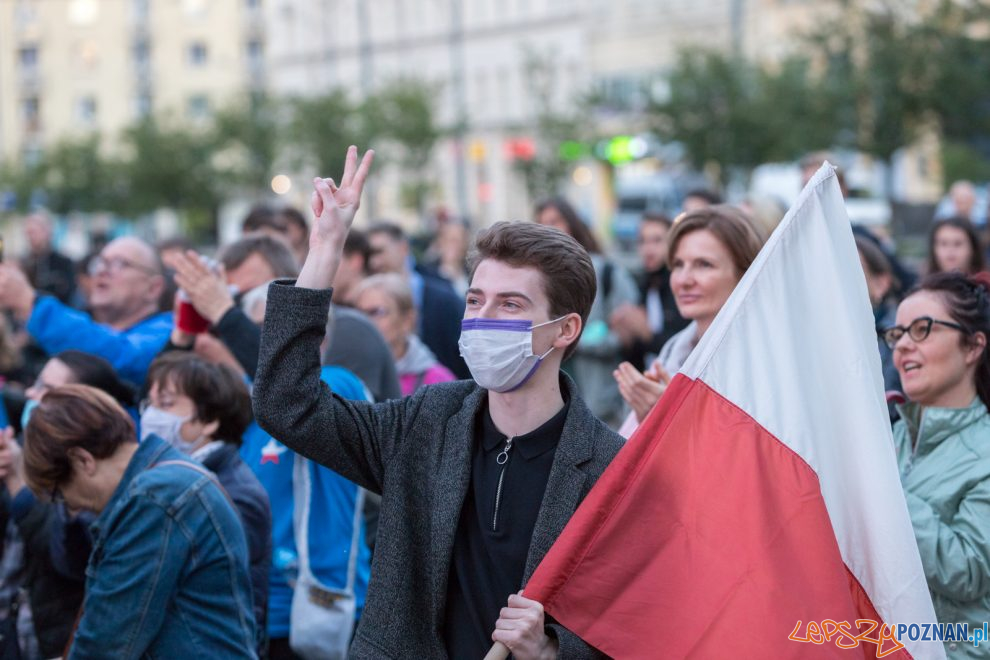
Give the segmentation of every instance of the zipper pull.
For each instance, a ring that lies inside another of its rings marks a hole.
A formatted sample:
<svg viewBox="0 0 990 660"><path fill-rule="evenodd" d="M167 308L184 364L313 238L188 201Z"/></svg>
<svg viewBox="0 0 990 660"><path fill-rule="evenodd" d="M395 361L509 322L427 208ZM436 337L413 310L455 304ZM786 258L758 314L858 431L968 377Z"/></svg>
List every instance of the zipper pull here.
<svg viewBox="0 0 990 660"><path fill-rule="evenodd" d="M502 451L497 455L496 461L498 465L503 465L507 462L510 450L511 450L513 441L513 437L508 437L506 440L506 444Z"/></svg>
<svg viewBox="0 0 990 660"><path fill-rule="evenodd" d="M500 506L505 473L505 465L508 461L509 453L512 447L513 437L506 438L506 444L502 451L497 456L496 461L498 465L502 466L497 486L492 524L492 531L497 533Z"/></svg>

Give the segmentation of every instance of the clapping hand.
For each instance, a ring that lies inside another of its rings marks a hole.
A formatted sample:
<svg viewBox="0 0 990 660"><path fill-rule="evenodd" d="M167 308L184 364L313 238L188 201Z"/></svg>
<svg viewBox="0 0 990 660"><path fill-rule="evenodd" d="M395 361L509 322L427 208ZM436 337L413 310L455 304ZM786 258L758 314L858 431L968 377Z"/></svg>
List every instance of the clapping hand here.
<svg viewBox="0 0 990 660"><path fill-rule="evenodd" d="M623 362L613 374L623 398L633 410L638 422L642 422L662 396L671 380L670 376L657 360L646 373L640 373L630 362Z"/></svg>
<svg viewBox="0 0 990 660"><path fill-rule="evenodd" d="M0 308L11 310L20 321L25 322L30 318L33 309L36 293L23 272L15 265L0 262Z"/></svg>
<svg viewBox="0 0 990 660"><path fill-rule="evenodd" d="M175 282L185 292L190 302L198 313L215 326L235 304L226 282L226 276L222 265L219 266L216 272L209 267L197 252L189 250L184 254L175 254L169 257L166 264L175 270Z"/></svg>

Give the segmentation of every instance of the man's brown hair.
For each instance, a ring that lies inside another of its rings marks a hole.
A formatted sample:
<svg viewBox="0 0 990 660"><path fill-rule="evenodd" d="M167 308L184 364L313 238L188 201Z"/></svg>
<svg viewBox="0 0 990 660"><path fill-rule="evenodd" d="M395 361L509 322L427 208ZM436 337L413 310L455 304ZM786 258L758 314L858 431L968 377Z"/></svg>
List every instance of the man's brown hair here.
<svg viewBox="0 0 990 660"><path fill-rule="evenodd" d="M730 205L722 204L708 207L684 214L675 219L674 226L668 238L668 264L672 267L680 240L685 236L696 231L706 230L712 233L727 249L740 276L745 273L763 246L764 240L754 225L742 210Z"/></svg>
<svg viewBox="0 0 990 660"><path fill-rule="evenodd" d="M276 278L293 278L297 276L299 271L299 266L289 246L286 241L266 234L250 234L220 249L218 257L227 271L233 270L239 267L253 254L257 254L269 264Z"/></svg>
<svg viewBox="0 0 990 660"><path fill-rule="evenodd" d="M549 301L551 318L558 318L570 313L577 313L581 316L583 330L596 295L597 285L595 270L588 252L573 238L555 228L527 222L499 222L479 233L469 256L469 268L472 281L478 264L485 259L500 261L514 267L532 267L543 275L544 292ZM564 358L569 357L577 347L580 336L565 351Z"/></svg>
<svg viewBox="0 0 990 660"><path fill-rule="evenodd" d="M71 384L49 390L34 410L26 427L23 457L27 484L39 496L47 498L56 486L66 483L71 477L72 470L69 458L69 449L82 448L98 459L110 458L124 443L137 441L135 425L131 417L111 396L96 388L79 384Z"/></svg>
<svg viewBox="0 0 990 660"><path fill-rule="evenodd" d="M157 358L150 366L147 378L148 388L156 384L160 390L170 385L175 392L190 398L196 408L196 419L205 424L216 421L219 426L212 438L237 445L241 444L243 434L252 421L251 402L247 387L241 378L227 366L208 362L195 354L183 351L172 351Z"/></svg>

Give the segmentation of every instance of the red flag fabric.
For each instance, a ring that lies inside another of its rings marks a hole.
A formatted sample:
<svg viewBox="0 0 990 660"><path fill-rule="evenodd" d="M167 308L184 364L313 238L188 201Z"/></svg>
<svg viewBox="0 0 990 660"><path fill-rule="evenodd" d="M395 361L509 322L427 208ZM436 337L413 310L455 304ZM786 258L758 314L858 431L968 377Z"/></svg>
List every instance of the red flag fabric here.
<svg viewBox="0 0 990 660"><path fill-rule="evenodd" d="M657 405L596 485L525 587L525 595L541 602L550 615L598 649L615 658L690 658L945 657L941 644L892 640L892 623L936 622L899 481L883 393L875 335L860 265L832 168L827 165L811 181Z"/></svg>

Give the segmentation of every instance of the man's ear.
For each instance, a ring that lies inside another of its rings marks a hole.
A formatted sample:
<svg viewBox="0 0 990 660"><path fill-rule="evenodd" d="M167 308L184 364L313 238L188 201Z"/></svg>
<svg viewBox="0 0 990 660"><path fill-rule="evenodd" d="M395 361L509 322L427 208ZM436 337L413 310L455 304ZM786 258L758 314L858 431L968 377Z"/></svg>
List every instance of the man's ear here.
<svg viewBox="0 0 990 660"><path fill-rule="evenodd" d="M576 343L580 337L583 325L580 315L576 313L570 313L560 323L560 332L552 343L553 347L558 349L565 350L571 345Z"/></svg>
<svg viewBox="0 0 990 660"><path fill-rule="evenodd" d="M161 275L156 275L151 278L151 282L148 291L150 300L158 301L161 297L165 289L166 284L165 277Z"/></svg>

